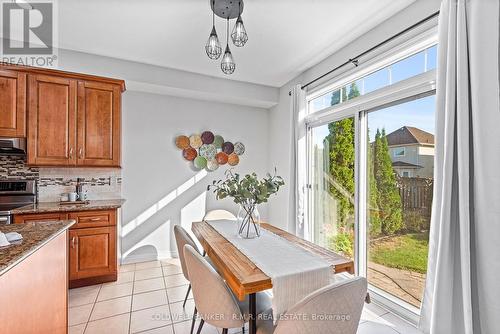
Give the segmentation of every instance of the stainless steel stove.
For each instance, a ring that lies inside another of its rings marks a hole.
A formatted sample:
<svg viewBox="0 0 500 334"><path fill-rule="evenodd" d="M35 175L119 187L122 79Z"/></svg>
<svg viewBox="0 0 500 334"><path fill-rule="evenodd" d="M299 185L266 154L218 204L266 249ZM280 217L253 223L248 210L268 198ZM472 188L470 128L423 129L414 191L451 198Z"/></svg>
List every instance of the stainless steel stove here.
<svg viewBox="0 0 500 334"><path fill-rule="evenodd" d="M12 210L23 206L35 203L36 199L36 182L32 180L0 180L0 224L11 224L13 221L12 216Z"/></svg>

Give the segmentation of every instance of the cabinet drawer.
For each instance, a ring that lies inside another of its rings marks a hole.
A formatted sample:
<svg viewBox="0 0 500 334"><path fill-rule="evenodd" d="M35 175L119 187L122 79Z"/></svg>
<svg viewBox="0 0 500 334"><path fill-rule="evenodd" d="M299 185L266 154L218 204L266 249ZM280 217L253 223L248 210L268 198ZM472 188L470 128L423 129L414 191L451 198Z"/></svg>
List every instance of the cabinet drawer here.
<svg viewBox="0 0 500 334"><path fill-rule="evenodd" d="M72 229L95 227L111 226L116 225L116 210L100 210L98 211L90 211L72 212L68 214L68 219L72 219L76 220L76 224L72 226Z"/></svg>
<svg viewBox="0 0 500 334"><path fill-rule="evenodd" d="M67 217L67 213L62 213L57 212L53 213L49 213L31 214L18 214L14 215L14 223L19 224L19 223L40 222L44 222L69 219Z"/></svg>

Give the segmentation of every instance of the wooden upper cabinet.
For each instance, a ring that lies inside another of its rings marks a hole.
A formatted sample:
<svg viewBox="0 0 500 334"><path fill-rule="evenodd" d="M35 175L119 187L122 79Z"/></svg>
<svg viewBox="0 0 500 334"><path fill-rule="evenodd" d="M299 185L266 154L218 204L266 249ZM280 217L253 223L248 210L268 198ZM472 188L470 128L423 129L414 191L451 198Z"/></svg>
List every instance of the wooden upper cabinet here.
<svg viewBox="0 0 500 334"><path fill-rule="evenodd" d="M29 96L28 113L28 164L35 165L46 165L69 166L76 164L76 139L77 81L72 79L41 75L29 75L28 92Z"/></svg>
<svg viewBox="0 0 500 334"><path fill-rule="evenodd" d="M0 69L0 137L26 137L26 74L18 72Z"/></svg>
<svg viewBox="0 0 500 334"><path fill-rule="evenodd" d="M120 167L121 115L121 91L119 86L105 83L85 81L78 81L78 107L77 130L77 164L85 166L103 166Z"/></svg>
<svg viewBox="0 0 500 334"><path fill-rule="evenodd" d="M126 88L123 80L48 69L13 65L0 63L0 137L27 137L27 161L29 165L42 166L57 166L120 167L121 153L121 94Z"/></svg>

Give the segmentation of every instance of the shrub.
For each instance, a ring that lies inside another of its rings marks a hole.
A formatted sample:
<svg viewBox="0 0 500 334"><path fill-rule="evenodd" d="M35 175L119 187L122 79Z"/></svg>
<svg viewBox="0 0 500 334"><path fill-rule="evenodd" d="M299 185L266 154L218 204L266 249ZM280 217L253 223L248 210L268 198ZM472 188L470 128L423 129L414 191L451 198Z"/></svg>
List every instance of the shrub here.
<svg viewBox="0 0 500 334"><path fill-rule="evenodd" d="M339 233L336 235L331 237L330 244L331 247L334 251L339 252L343 254L348 257L352 258L353 256L353 237L351 234L347 233Z"/></svg>
<svg viewBox="0 0 500 334"><path fill-rule="evenodd" d="M430 220L422 215L420 211L414 210L405 210L404 215L404 230L408 232L417 232L428 231L430 227Z"/></svg>

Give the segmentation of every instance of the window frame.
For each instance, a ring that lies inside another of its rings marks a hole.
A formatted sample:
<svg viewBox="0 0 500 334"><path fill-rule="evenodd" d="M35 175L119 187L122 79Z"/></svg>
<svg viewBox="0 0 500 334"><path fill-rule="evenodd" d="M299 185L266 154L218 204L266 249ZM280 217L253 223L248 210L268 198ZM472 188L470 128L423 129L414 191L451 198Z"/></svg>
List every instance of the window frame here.
<svg viewBox="0 0 500 334"><path fill-rule="evenodd" d="M307 159L306 216L309 235L313 236L314 218L310 209L313 202L312 175L312 129L323 125L349 117L354 117L355 121L355 182L355 226L354 261L356 274L367 278L367 231L368 225L366 212L367 204L367 170L366 166L367 152L367 145L368 113L374 111L435 94L436 88L436 70L434 69L347 101L321 110L313 113L309 113L310 101L330 91L334 91L368 74L437 44L437 34L434 28L422 34L387 52L368 61L364 68L354 69L343 74L335 81L311 90L306 93L306 111L305 124L307 131ZM374 286L369 284L369 289L375 302L382 304L390 310L414 324L418 323L420 316L420 310L408 303Z"/></svg>
<svg viewBox="0 0 500 334"><path fill-rule="evenodd" d="M393 153L393 157L396 158L405 157L406 155L406 147L402 146L398 146L400 147L395 147ZM396 150L398 149L402 149L402 154L397 154Z"/></svg>
<svg viewBox="0 0 500 334"><path fill-rule="evenodd" d="M309 112L311 101L327 93L342 89L345 86L360 79L397 62L420 52L437 44L437 27L434 27L384 52L365 61L361 64L342 73L324 83L312 87L307 90L306 97L306 101L307 115L315 114L335 106L322 109L313 113ZM356 98L357 99L377 91L374 91ZM391 86L391 84L380 89L384 89ZM427 65L427 58L425 61Z"/></svg>

